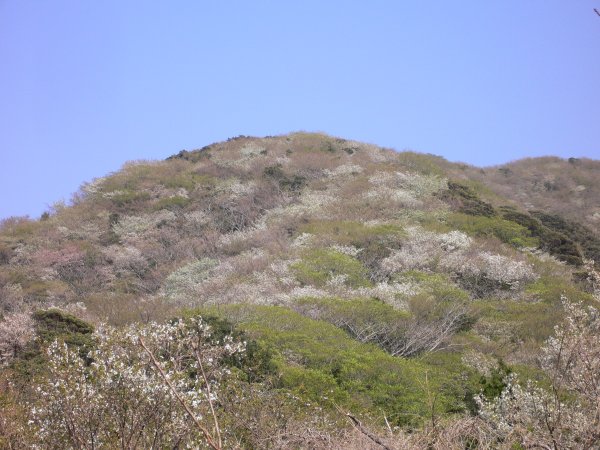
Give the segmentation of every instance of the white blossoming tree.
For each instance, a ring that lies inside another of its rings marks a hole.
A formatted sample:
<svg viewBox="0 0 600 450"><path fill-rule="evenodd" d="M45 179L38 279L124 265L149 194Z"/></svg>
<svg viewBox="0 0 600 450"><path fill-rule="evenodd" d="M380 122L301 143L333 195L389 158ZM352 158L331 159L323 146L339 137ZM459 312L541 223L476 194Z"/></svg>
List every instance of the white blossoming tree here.
<svg viewBox="0 0 600 450"><path fill-rule="evenodd" d="M50 345L47 352L49 362L44 379L39 381L35 397L29 405L31 425L34 431L32 446L36 448L77 448L84 449L107 448L197 448L204 447L221 448L223 444L215 410L219 389L219 381L228 371L222 363L223 358L244 352L244 344L227 337L215 343L210 326L200 319L164 324L152 324L146 327L132 326L120 330L104 326L95 333L96 345L83 359L77 349L57 341Z"/></svg>
<svg viewBox="0 0 600 450"><path fill-rule="evenodd" d="M481 416L494 426L499 436L506 441L518 442L528 448L558 449L577 448L597 448L600 444L600 314L597 309L570 302L563 297L566 320L556 328L554 336L548 339L542 350L540 362L550 381L550 389L545 389L532 382L521 386L514 375L507 379L507 386L498 399L488 402L480 398Z"/></svg>

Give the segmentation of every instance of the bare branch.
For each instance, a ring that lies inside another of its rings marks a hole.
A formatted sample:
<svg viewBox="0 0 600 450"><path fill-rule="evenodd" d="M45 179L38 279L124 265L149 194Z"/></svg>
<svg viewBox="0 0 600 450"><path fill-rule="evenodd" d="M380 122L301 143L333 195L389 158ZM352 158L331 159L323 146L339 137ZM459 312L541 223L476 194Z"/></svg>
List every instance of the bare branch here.
<svg viewBox="0 0 600 450"><path fill-rule="evenodd" d="M184 400L168 378L151 351L147 347L140 336L139 343L141 346L149 356L152 362L167 385L198 429L201 431L210 447L216 450L221 450L222 446L218 443L215 443L213 438L206 428L201 424L188 405Z"/></svg>
<svg viewBox="0 0 600 450"><path fill-rule="evenodd" d="M195 357L199 365L206 386L207 392L207 396L212 416L213 416L215 430L217 437L218 444L219 448L222 447L222 443L220 429L216 414L214 409L212 400L211 395L210 385L204 369L201 356L196 345L192 346L194 353Z"/></svg>

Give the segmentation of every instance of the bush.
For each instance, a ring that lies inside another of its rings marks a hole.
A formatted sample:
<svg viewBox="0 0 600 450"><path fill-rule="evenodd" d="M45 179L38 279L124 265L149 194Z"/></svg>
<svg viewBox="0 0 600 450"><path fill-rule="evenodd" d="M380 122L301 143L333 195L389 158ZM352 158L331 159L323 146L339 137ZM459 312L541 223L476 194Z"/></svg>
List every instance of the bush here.
<svg viewBox="0 0 600 450"><path fill-rule="evenodd" d="M321 287L325 285L329 282L341 282L346 286L355 288L371 286L368 276L368 270L356 259L348 255L333 250L323 249L315 249L307 252L301 261L292 265L291 268L297 279L304 285L310 285Z"/></svg>
<svg viewBox="0 0 600 450"><path fill-rule="evenodd" d="M129 191L120 191L110 197L111 201L118 207L122 208L131 206L138 203L144 202L150 199L150 195L149 192L128 190Z"/></svg>
<svg viewBox="0 0 600 450"><path fill-rule="evenodd" d="M264 177L273 181L278 185L281 190L296 192L300 191L306 184L306 178L302 176L295 174L293 176L285 174L282 169L280 165L270 166L265 168L263 172Z"/></svg>
<svg viewBox="0 0 600 450"><path fill-rule="evenodd" d="M176 195L171 197L162 198L156 202L153 206L153 210L159 211L164 209L173 211L174 210L182 209L186 207L191 202L191 198Z"/></svg>
<svg viewBox="0 0 600 450"><path fill-rule="evenodd" d="M35 430L32 444L56 448L79 447L90 448L101 447L112 448L121 446L125 442L134 442L136 447L197 447L211 441L208 422L212 424L214 398L218 395L221 379L228 373L222 363L223 358L244 352L244 345L226 337L217 345L210 342L211 327L199 319L186 322L178 321L167 324L151 324L145 328L131 326L121 330L102 328L95 333L96 345L89 353L90 365L70 348L56 341L47 350L48 362L47 374L39 380L37 395L29 401L29 423Z"/></svg>
<svg viewBox="0 0 600 450"><path fill-rule="evenodd" d="M384 303L373 299L355 299L351 300L306 298L297 300L293 307L297 311L314 319L324 320L344 330L355 339L363 343L373 343L394 356L410 357L433 351L444 349L448 344L451 337L465 326L466 310L460 302L445 302L443 298L437 299L418 296L411 303L411 313L407 311L399 311Z"/></svg>
<svg viewBox="0 0 600 450"><path fill-rule="evenodd" d="M94 330L92 325L58 309L38 310L32 314L35 339L31 340L16 354L12 364L19 382L31 382L32 377L46 372L48 361L44 351L50 343L57 341L63 343L69 347L81 357L86 359L88 353L93 347L93 341L92 334Z"/></svg>
<svg viewBox="0 0 600 450"><path fill-rule="evenodd" d="M528 228L516 222L496 217L479 216L457 213L449 215L446 221L449 226L462 231L472 236L481 237L496 237L501 241L509 244L515 247L539 247L539 241Z"/></svg>
<svg viewBox="0 0 600 450"><path fill-rule="evenodd" d="M491 204L483 201L466 185L451 181L448 181L448 190L441 193L440 197L456 209L465 214L476 216L494 217L497 214Z"/></svg>
<svg viewBox="0 0 600 450"><path fill-rule="evenodd" d="M360 343L349 337L347 333L331 324L305 317L286 308L246 305L230 305L218 307L218 313L237 323L253 337L263 344L273 349L279 370L286 383L286 387L311 399L321 398L321 402L326 408L327 402L322 399L328 397L358 412L369 411L380 415L382 411L393 425L418 425L429 412L428 407L423 401L426 387L423 383L427 372L431 389L438 394L437 412L442 413L464 409L463 402L466 386L472 386L476 379L462 365L438 357L436 364L393 357L373 345ZM332 378L336 384L332 386Z"/></svg>
<svg viewBox="0 0 600 450"><path fill-rule="evenodd" d="M585 257L591 259L600 265L600 238L590 230L584 226L576 222L567 220L559 216L546 213L539 211L535 211L531 213L546 227L556 232L565 236L574 243L578 244L581 248ZM579 250L569 248L568 254L578 258L577 265L582 264L579 260L581 258ZM563 249L567 241L561 242Z"/></svg>
<svg viewBox="0 0 600 450"><path fill-rule="evenodd" d="M504 218L527 228L533 237L538 238L540 248L545 251L555 256L560 260L576 266L582 265L583 261L575 240L562 233L566 230L568 234L572 231L572 235L586 243L592 243L583 245L589 245L593 252L597 242L596 238L583 227L584 232L580 233L576 226L571 226L558 216L540 215L540 217L545 217L546 223L544 224L536 218L524 213L519 212L510 207L502 207L501 210Z"/></svg>
<svg viewBox="0 0 600 450"><path fill-rule="evenodd" d="M515 376L509 376L505 381L507 385L499 397L491 401L482 398L478 399L482 418L490 423L506 441L528 447L551 448L595 448L598 443L598 418L600 414L600 395L598 375L600 371L600 314L595 308L586 308L581 304L574 304L563 298L566 317L562 323L556 327L554 335L548 339L542 349L540 360L542 369L546 372L551 384L551 389L545 389L531 380L522 386Z"/></svg>

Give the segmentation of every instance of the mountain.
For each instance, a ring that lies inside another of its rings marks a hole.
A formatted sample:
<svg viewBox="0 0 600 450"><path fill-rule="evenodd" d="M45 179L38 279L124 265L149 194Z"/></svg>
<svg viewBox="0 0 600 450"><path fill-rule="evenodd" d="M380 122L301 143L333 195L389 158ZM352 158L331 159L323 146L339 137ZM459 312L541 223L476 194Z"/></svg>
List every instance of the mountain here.
<svg viewBox="0 0 600 450"><path fill-rule="evenodd" d="M156 368L161 365L182 386L194 379L201 385L180 392L205 392L189 403L221 423L227 447L318 448L411 445L421 449L429 435L439 449L457 426L478 419L486 430L485 408L474 399L480 392L491 405L509 384L508 373L549 386L548 371L539 359L553 334L571 312L571 305L597 305L600 255L600 161L584 159L533 158L485 169L449 162L438 156L391 150L321 134L297 133L283 136L257 138L242 136L171 156L164 161L138 161L125 164L121 170L83 185L69 206L57 205L39 220L8 218L0 227L0 358L6 383L0 391L8 406L0 416L0 439L12 445L33 445L37 439L58 447L78 446L91 436L111 447L127 433L116 425L66 424L78 401L109 417L143 402L127 404L123 392L115 397L115 375L128 372L135 387L151 381L160 398L138 414L153 426L128 429L139 440L129 448L148 448L150 430L161 435L161 446L174 446L169 430L186 428L185 442L202 442L217 449L215 424L196 436L184 410L179 419L157 419L158 404L177 410L182 400L171 396ZM43 398L65 398L55 387L62 383L74 392L101 392L104 401L76 395L59 409L49 409ZM202 379L193 353L184 358L184 349L203 349L217 367ZM233 342L244 343L243 357L232 351ZM24 431L23 423L30 423L38 438ZM129 359L117 371L118 354ZM213 406L208 386L219 392ZM185 326L169 328L177 316ZM110 384L97 381L114 372ZM150 350L136 345L147 340ZM67 345L61 351L54 341Z"/></svg>

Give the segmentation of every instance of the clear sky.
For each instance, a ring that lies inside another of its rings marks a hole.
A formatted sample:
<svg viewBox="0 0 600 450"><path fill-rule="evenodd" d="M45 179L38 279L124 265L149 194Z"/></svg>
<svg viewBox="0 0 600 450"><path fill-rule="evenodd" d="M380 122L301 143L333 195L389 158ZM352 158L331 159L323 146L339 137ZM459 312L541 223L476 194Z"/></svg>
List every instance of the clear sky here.
<svg viewBox="0 0 600 450"><path fill-rule="evenodd" d="M322 1L180 0L166 1L102 0L0 0L0 218L15 215L37 216L58 200L68 200L83 182L119 169L126 160L164 158L183 149L192 149L241 134L259 136L281 134L299 130L318 131L398 149L412 149L478 165L493 165L523 157L544 155L600 157L600 18L592 9L600 6L600 0L488 0Z"/></svg>

